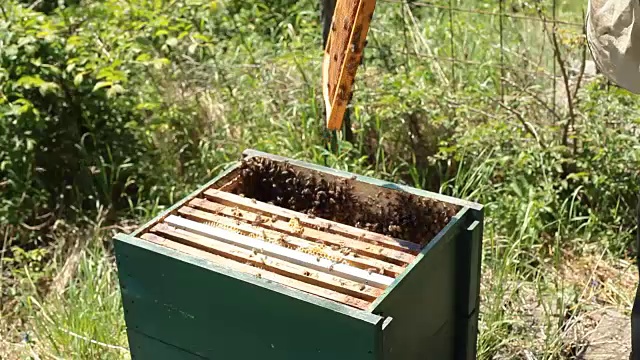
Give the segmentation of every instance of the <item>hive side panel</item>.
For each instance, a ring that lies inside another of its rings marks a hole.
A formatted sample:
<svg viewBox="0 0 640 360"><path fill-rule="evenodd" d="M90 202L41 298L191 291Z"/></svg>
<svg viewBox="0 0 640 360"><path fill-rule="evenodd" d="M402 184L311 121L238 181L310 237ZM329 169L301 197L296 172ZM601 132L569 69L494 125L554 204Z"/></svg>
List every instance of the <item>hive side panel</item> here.
<svg viewBox="0 0 640 360"><path fill-rule="evenodd" d="M132 360L144 360L148 359L159 360L204 360L205 358L196 355L174 346L149 337L132 329L128 333L129 344Z"/></svg>
<svg viewBox="0 0 640 360"><path fill-rule="evenodd" d="M393 317L393 324L384 331L383 343L385 360L442 359L452 359L454 355L456 294L456 237L460 230L461 221L457 218L444 229L441 235L425 248L414 264L403 275L394 286L375 303L373 313Z"/></svg>
<svg viewBox="0 0 640 360"><path fill-rule="evenodd" d="M362 311L348 309L341 311L335 311L346 307L322 299L316 301L323 306L302 300L307 294L292 296L293 290L246 274L228 273L221 269L203 263L154 244L146 244L130 237L120 237L115 243L125 318L129 330L137 331L150 337L208 359L328 359L332 358L365 359L376 359L379 354L382 318ZM260 287L262 280L266 285Z"/></svg>
<svg viewBox="0 0 640 360"><path fill-rule="evenodd" d="M477 332L480 295L479 291L481 278L482 242L484 214L482 210L471 210L466 213L463 230L458 239L458 251L457 262L458 278L457 283L467 286L460 288L457 298L456 352L456 359L465 360L471 360L476 358L477 348Z"/></svg>

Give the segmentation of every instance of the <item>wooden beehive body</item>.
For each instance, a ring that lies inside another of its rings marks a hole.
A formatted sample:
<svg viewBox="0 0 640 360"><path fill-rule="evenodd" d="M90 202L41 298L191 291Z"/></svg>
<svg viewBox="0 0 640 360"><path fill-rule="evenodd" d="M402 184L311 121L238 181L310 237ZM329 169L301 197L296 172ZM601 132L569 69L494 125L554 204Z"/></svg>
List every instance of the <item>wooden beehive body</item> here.
<svg viewBox="0 0 640 360"><path fill-rule="evenodd" d="M416 189L251 150L244 152L245 159L262 158L294 167L297 171L329 179L349 179L357 196L373 197L385 207L385 194L398 191L445 204L456 210L441 229L423 244L417 244L304 214L233 194L224 190L238 175L240 163L231 168L131 234L117 234L114 243L131 355L133 359L369 359L392 360L433 359L475 359L478 316L483 210L481 205ZM252 245L262 237L269 238L265 232L285 231L287 246L279 246L277 240L257 249ZM315 241L336 251L323 259L314 252L296 252ZM231 228L243 228L234 238L221 236ZM301 234L286 226L306 226ZM256 223L256 216L269 219L267 224ZM252 224L263 230L252 233ZM332 259L341 252L343 261ZM343 246L352 251L342 251Z"/></svg>

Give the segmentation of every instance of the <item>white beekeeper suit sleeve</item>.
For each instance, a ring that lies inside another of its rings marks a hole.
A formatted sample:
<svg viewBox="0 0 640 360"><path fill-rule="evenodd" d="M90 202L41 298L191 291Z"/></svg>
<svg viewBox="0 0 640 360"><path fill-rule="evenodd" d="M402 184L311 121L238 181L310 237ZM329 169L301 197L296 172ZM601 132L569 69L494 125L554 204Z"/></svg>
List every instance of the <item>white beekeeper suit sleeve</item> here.
<svg viewBox="0 0 640 360"><path fill-rule="evenodd" d="M586 21L586 33L588 45L597 68L612 82L636 94L640 94L640 0L589 0ZM632 310L631 323L631 335L632 349L629 359L640 360L640 283L638 284ZM640 272L640 202L639 200L637 212L638 227L636 240L639 253L636 256L636 264Z"/></svg>
<svg viewBox="0 0 640 360"><path fill-rule="evenodd" d="M586 30L587 40L592 56L597 67L610 81L634 93L640 93L640 0L589 0L586 21Z"/></svg>

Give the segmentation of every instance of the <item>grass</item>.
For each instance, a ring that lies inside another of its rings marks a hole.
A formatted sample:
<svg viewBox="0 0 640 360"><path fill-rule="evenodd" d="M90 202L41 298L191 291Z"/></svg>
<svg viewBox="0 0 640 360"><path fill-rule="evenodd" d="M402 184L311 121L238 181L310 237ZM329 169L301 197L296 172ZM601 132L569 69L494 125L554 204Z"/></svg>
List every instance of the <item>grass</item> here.
<svg viewBox="0 0 640 360"><path fill-rule="evenodd" d="M327 152L319 87L321 53L316 2L274 0L270 9L253 2L228 1L214 2L185 1L180 7L161 2L108 0L49 14L44 18L64 22L59 48L69 49L67 27L78 21L76 43L89 39L81 53L125 89L119 96L106 96L107 87L76 98L88 115L109 113L109 119L96 118L81 140L71 139L71 148L83 150L63 159L76 158L79 175L59 178L70 191L37 172L26 180L0 166L0 186L12 185L0 205L0 234L5 234L2 254L0 358L59 359L120 359L128 356L116 271L110 245L113 232L145 221L213 177L245 148L257 149L477 201L486 206L479 347L479 359L569 359L595 348L597 316L606 307L628 317L637 280L632 257L640 148L637 131L640 108L636 98L621 90L608 87L599 76L584 75L569 107L563 86L577 87L582 56L579 27L559 24L557 49L539 21L504 16L500 35L500 17L457 11L449 23L449 11L418 2L404 7L397 1L379 1L352 105L353 141L339 140L339 152ZM558 2L557 18L580 23L582 2ZM454 7L492 12L500 10L495 2L452 0ZM508 15L538 17L536 10L517 2L506 8ZM26 220L15 220L24 212L46 220L43 230ZM33 196L28 184L54 191L46 200ZM567 75L553 80L549 75L563 72L553 52L559 50ZM11 140L20 132L0 127L0 142L6 132ZM0 80L11 66L10 62L0 63ZM56 64L63 70L75 53ZM540 3L551 19L551 2ZM11 30L27 22L14 17ZM38 111L46 115L52 108L45 103ZM12 120L13 112L3 110L0 116ZM6 16L19 13L6 6ZM614 349L624 358L624 346ZM73 200L56 202L62 196Z"/></svg>

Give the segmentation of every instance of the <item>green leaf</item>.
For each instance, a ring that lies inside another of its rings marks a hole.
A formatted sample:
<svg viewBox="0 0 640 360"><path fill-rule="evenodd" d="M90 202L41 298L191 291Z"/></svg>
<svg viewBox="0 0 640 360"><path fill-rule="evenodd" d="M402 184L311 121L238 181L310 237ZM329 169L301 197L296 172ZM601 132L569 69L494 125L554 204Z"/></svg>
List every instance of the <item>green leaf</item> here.
<svg viewBox="0 0 640 360"><path fill-rule="evenodd" d="M39 75L33 76L25 75L20 78L16 83L16 85L27 88L36 87L38 87L42 85L45 81L38 76Z"/></svg>
<svg viewBox="0 0 640 360"><path fill-rule="evenodd" d="M59 89L59 85L55 83L51 82L45 82L39 86L39 91L43 96L47 94L48 93L56 93Z"/></svg>
<svg viewBox="0 0 640 360"><path fill-rule="evenodd" d="M164 35L168 35L168 31L163 29L162 30L158 30L154 35L154 36L159 37Z"/></svg>
<svg viewBox="0 0 640 360"><path fill-rule="evenodd" d="M158 59L155 59L152 61L153 65L156 69L160 69L164 66L170 64L170 60L166 58L162 58Z"/></svg>
<svg viewBox="0 0 640 360"><path fill-rule="evenodd" d="M102 88L109 87L113 85L114 84L110 81L101 81L97 83L96 84L92 91L94 91L94 92Z"/></svg>
<svg viewBox="0 0 640 360"><path fill-rule="evenodd" d="M73 81L75 86L77 87L78 86L82 83L83 79L83 73L80 73L75 76Z"/></svg>
<svg viewBox="0 0 640 360"><path fill-rule="evenodd" d="M120 85L119 84L115 84L107 90L107 96L110 98L120 93L122 93L124 92L124 88Z"/></svg>
<svg viewBox="0 0 640 360"><path fill-rule="evenodd" d="M171 37L166 40L166 44L171 47L175 47L178 43L178 39L174 37Z"/></svg>
<svg viewBox="0 0 640 360"><path fill-rule="evenodd" d="M136 61L141 62L145 62L150 60L152 56L147 53L142 53L136 57Z"/></svg>

